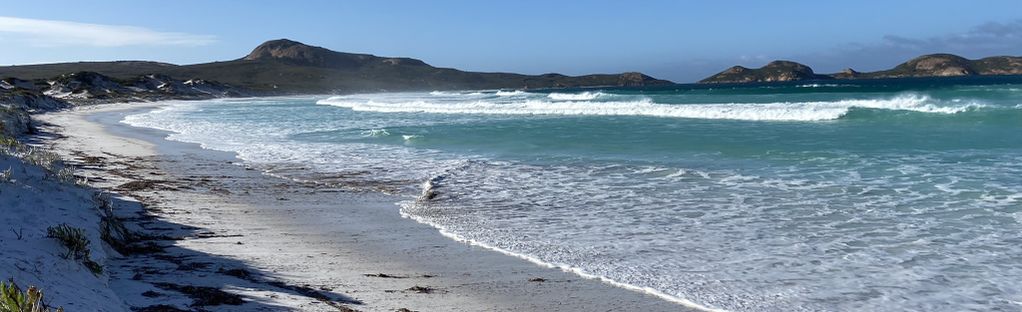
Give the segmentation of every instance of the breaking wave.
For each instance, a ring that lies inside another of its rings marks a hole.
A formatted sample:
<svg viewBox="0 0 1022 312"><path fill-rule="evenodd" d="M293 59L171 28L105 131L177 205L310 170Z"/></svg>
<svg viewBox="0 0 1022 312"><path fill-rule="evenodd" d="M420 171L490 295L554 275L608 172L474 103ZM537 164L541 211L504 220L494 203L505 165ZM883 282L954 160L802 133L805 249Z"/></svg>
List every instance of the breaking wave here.
<svg viewBox="0 0 1022 312"><path fill-rule="evenodd" d="M555 101L532 99L514 102L498 102L482 100L454 102L438 102L418 99L408 101L386 102L370 100L354 100L342 96L321 100L317 104L349 108L356 111L365 111L391 113L483 114L516 115L581 115L604 116L637 116L765 121L819 121L840 119L854 108L909 111L927 113L952 114L983 107L982 104L972 103L949 105L939 105L926 96L906 95L885 99L864 99L810 102L738 103L704 104L660 104L648 99L629 101L607 101L601 102L574 100L566 101Z"/></svg>
<svg viewBox="0 0 1022 312"><path fill-rule="evenodd" d="M809 84L803 84L797 85L794 87L799 88L813 88L834 87L860 87L860 86L852 84L840 84L822 83L824 84L816 83L813 83Z"/></svg>
<svg viewBox="0 0 1022 312"><path fill-rule="evenodd" d="M565 100L574 101L593 100L602 97L607 96L607 94L600 92L588 92L577 93L551 93L546 96L553 100Z"/></svg>
<svg viewBox="0 0 1022 312"><path fill-rule="evenodd" d="M513 91L498 91L494 94L497 96L517 96L524 95L527 93L526 92L519 90L515 90Z"/></svg>
<svg viewBox="0 0 1022 312"><path fill-rule="evenodd" d="M484 95L484 93L482 92L465 92L445 91L433 91L428 93L433 96L475 96Z"/></svg>

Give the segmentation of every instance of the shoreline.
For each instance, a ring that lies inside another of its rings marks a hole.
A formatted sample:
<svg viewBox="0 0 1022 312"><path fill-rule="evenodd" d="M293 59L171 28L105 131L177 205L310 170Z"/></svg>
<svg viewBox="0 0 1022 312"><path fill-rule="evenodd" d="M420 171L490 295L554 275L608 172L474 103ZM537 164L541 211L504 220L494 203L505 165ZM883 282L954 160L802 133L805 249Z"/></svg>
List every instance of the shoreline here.
<svg viewBox="0 0 1022 312"><path fill-rule="evenodd" d="M231 153L204 149L195 144L165 140L167 132L130 126L119 122L126 114L155 109L165 104L114 104L91 108L43 114L39 119L56 126L55 130L68 136L44 141L68 155L75 151L94 156L110 153L125 157L143 158L149 169L136 170L143 180L158 177L169 185L197 175L215 173L219 184L206 187L204 194L178 186L134 192L133 196L151 201L147 206L158 206L166 211L153 213L157 218L208 230L219 235L231 236L176 241L172 245L230 258L293 284L309 285L362 303L345 305L355 310L381 311L398 309L460 311L493 310L550 310L634 309L652 311L674 311L695 308L690 305L644 289L541 263L523 256L511 254L476 243L457 241L439 229L400 214L396 196L339 189L277 178L244 167ZM316 311L314 304L291 298L273 305ZM91 170L88 175L111 181L115 180L108 171ZM132 289L115 289L129 303L146 301L123 293ZM246 247L237 248L233 240Z"/></svg>

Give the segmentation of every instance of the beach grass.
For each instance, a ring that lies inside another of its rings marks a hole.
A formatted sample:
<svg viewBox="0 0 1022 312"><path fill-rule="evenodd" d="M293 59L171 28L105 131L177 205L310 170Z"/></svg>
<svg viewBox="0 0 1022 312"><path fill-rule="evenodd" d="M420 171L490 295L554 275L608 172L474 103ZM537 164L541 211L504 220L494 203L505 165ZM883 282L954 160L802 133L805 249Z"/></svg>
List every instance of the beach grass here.
<svg viewBox="0 0 1022 312"><path fill-rule="evenodd" d="M102 266L91 259L91 255L90 246L91 242L88 238L85 230L80 228L76 228L66 224L61 224L56 226L52 226L47 229L47 236L56 239L61 245L65 247L65 251L61 256L66 259L80 260L87 268L95 274L102 274L103 270Z"/></svg>

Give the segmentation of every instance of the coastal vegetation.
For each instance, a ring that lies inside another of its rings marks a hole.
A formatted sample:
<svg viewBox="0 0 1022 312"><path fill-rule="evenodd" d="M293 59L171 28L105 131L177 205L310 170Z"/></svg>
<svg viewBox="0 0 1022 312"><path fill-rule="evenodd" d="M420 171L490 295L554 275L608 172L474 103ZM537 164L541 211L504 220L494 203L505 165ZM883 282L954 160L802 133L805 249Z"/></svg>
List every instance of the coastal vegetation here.
<svg viewBox="0 0 1022 312"><path fill-rule="evenodd" d="M42 291L35 287L30 287L26 290L22 290L12 281L8 282L0 281L0 312L48 312L53 311L58 312L62 312L63 308L52 309L44 304L43 300L44 296Z"/></svg>
<svg viewBox="0 0 1022 312"><path fill-rule="evenodd" d="M95 274L102 274L103 270L102 266L91 259L90 241L88 238L85 230L81 228L77 228L67 224L59 224L61 225L52 226L47 229L47 236L56 240L65 248L65 252L60 255L66 259L72 259L80 261L91 271Z"/></svg>

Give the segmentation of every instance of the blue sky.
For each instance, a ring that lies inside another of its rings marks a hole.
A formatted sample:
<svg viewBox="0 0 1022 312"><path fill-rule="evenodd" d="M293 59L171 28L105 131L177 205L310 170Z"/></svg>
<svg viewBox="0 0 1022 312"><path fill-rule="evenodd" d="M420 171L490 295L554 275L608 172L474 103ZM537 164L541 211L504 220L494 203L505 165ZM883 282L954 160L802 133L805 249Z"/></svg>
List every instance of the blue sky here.
<svg viewBox="0 0 1022 312"><path fill-rule="evenodd" d="M758 67L773 59L799 60L820 72L833 72L849 66L861 71L887 68L916 55L939 52L955 53L972 58L994 55L1022 55L1022 1L1010 1L522 1L158 1L22 1L5 3L0 15L0 65L89 60L142 59L184 64L240 58L264 40L288 38L340 51L420 58L431 65L479 71L582 74L604 72L640 71L677 82L692 82L735 64Z"/></svg>

